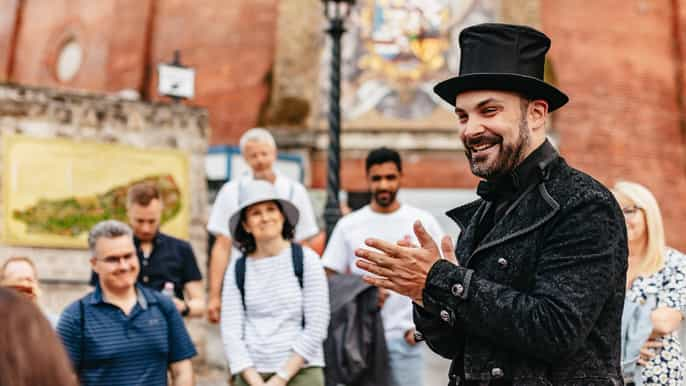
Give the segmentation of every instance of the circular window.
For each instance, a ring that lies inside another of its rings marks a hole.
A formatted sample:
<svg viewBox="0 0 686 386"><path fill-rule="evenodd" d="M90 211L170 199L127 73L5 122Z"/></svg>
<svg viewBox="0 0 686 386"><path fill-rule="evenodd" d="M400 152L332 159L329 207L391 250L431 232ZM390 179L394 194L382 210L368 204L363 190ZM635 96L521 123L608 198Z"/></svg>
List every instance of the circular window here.
<svg viewBox="0 0 686 386"><path fill-rule="evenodd" d="M62 46L57 57L56 70L57 79L61 82L65 83L70 81L75 77L79 70L82 62L82 48L76 40L72 38L66 41Z"/></svg>

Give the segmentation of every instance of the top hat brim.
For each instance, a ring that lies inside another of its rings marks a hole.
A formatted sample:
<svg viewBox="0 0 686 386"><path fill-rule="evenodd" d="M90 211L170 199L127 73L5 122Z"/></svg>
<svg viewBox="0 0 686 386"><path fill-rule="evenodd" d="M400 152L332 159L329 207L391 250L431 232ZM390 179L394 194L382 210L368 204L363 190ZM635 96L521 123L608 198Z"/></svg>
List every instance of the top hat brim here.
<svg viewBox="0 0 686 386"><path fill-rule="evenodd" d="M455 99L457 95L465 91L484 90L494 90L516 92L521 94L528 98L535 99L542 99L548 101L548 111L552 112L567 103L569 99L566 94L559 90L555 87L539 79L529 76L517 74L501 73L472 73L448 79L437 84L434 88L434 92L451 105L455 105Z"/></svg>

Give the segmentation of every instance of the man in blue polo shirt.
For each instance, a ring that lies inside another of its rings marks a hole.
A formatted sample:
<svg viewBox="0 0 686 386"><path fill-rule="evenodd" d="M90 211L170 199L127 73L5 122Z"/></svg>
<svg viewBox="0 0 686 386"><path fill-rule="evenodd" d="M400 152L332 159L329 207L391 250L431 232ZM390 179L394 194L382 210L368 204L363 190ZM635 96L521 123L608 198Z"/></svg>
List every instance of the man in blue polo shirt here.
<svg viewBox="0 0 686 386"><path fill-rule="evenodd" d="M138 282L157 291L164 291L174 295L172 299L182 316L198 317L203 315L205 310L205 299L201 273L191 246L188 242L184 241L163 233L159 231L163 209L163 203L162 196L159 190L154 184L144 182L133 185L128 191L126 205L129 224L134 233L134 242L140 265ZM91 279L91 285L95 286L98 280L97 275L93 273Z"/></svg>
<svg viewBox="0 0 686 386"><path fill-rule="evenodd" d="M170 298L136 283L140 267L135 248L131 229L120 221L108 220L96 224L90 232L88 241L92 254L91 265L99 278L95 290L67 307L59 321L58 332L64 342L82 385L143 385L148 386L167 385L167 369L171 371L173 386L186 386L195 384L190 358L196 355L196 350L186 329L181 316Z"/></svg>

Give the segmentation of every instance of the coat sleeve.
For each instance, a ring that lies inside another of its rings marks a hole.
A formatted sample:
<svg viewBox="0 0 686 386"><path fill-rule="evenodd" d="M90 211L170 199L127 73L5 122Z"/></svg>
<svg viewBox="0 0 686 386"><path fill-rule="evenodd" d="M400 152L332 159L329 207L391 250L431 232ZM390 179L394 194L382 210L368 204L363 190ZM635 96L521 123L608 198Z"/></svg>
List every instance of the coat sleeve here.
<svg viewBox="0 0 686 386"><path fill-rule="evenodd" d="M429 312L425 309L417 304L413 304L413 318L417 331L421 333L426 342L428 347L434 352L443 357L452 360L461 346L462 336L460 328L451 326L440 319L440 317Z"/></svg>
<svg viewBox="0 0 686 386"><path fill-rule="evenodd" d="M617 206L608 193L591 192L584 197L579 197L563 206L555 220L546 224L535 269L533 287L524 292L486 279L482 273L441 260L434 264L429 273L423 295L424 306L431 315L443 315L454 332L478 336L516 352L525 352L547 362L559 360L582 346L595 324L608 298L616 293L618 287L623 288L626 270L626 230ZM455 285L462 285L463 291L450 291Z"/></svg>

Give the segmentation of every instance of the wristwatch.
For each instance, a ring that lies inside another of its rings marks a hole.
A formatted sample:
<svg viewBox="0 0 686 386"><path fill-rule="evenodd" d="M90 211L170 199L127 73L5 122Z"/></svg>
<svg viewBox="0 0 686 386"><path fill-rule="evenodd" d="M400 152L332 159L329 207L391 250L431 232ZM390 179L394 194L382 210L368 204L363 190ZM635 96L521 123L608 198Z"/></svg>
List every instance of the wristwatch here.
<svg viewBox="0 0 686 386"><path fill-rule="evenodd" d="M281 378L287 382L289 382L290 379L289 374L286 370L282 369L278 369L275 374L277 376Z"/></svg>
<svg viewBox="0 0 686 386"><path fill-rule="evenodd" d="M184 299L184 309L181 311L181 315L184 316L184 317L189 315L190 311L190 309L186 301Z"/></svg>

